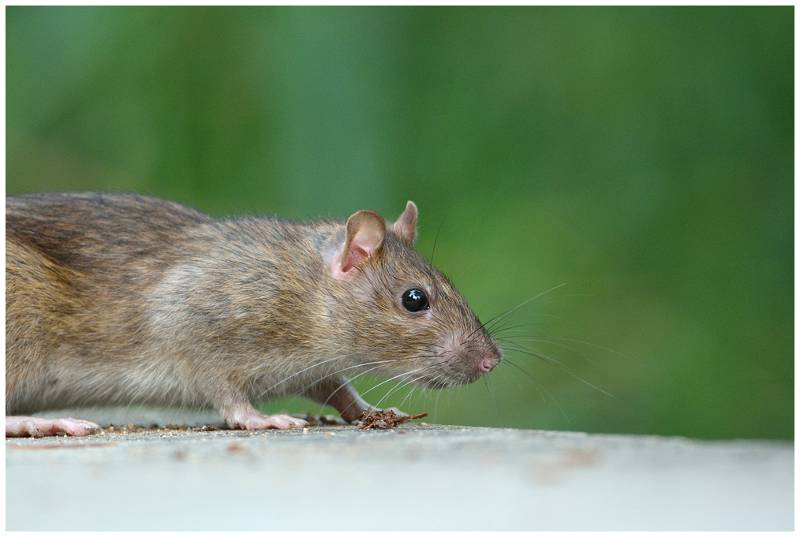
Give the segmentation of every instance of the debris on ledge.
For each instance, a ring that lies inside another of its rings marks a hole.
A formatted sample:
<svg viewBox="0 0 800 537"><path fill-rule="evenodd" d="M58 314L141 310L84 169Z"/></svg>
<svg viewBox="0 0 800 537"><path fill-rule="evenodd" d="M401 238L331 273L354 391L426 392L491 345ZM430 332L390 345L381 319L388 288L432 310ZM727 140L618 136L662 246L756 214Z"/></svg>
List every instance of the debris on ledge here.
<svg viewBox="0 0 800 537"><path fill-rule="evenodd" d="M391 429L409 421L424 418L429 414L423 412L412 416L403 416L399 415L392 410L374 410L372 411L366 411L359 417L359 428L363 430L378 429Z"/></svg>

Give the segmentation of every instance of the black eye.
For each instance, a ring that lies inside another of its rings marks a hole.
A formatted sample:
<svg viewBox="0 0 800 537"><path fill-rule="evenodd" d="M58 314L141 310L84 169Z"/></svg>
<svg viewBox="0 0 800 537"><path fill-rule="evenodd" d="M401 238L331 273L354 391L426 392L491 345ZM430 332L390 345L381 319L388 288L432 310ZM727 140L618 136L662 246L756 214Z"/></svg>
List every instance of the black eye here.
<svg viewBox="0 0 800 537"><path fill-rule="evenodd" d="M402 304L408 311L417 312L429 308L429 303L425 292L417 288L413 288L406 290L402 296Z"/></svg>

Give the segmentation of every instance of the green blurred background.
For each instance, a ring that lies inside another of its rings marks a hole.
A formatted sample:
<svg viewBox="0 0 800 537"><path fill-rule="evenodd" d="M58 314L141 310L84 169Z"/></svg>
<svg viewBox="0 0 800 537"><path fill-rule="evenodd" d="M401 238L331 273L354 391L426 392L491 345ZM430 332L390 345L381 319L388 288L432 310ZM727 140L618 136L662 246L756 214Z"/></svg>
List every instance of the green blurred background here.
<svg viewBox="0 0 800 537"><path fill-rule="evenodd" d="M403 404L405 411L430 411L432 422L591 431L689 435L708 438L793 437L793 8L274 8L97 8L7 7L7 192L126 190L171 198L216 215L274 212L286 217L346 216L358 208L372 208L393 219L411 198L421 207L419 249L429 256L438 231L435 263L450 276L484 320L554 285L567 284L515 312L504 335L552 360L509 351L507 358L517 366L500 367L484 382L440 393L414 393ZM268 408L319 409L301 401L279 401ZM387 392L390 382L366 395L373 404ZM401 389L383 402L399 405L409 392ZM358 379L363 390L380 379ZM615 395L609 398L583 380Z"/></svg>

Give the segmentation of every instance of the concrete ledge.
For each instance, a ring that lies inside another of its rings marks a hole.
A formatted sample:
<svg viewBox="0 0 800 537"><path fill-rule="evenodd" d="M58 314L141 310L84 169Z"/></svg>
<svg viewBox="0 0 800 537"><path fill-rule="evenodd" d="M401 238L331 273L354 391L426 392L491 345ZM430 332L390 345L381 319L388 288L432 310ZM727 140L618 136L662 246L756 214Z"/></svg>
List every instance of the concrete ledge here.
<svg viewBox="0 0 800 537"><path fill-rule="evenodd" d="M423 425L407 425L393 431L362 431L350 426L324 426L301 431L243 432L239 431L114 433L82 438L6 439L7 530L221 530L225 529L442 530L623 530L789 530L793 528L793 444L763 441L702 442L683 439ZM157 414L138 423L177 421L170 414ZM209 415L184 415L184 423L202 423ZM82 411L79 417L98 418Z"/></svg>

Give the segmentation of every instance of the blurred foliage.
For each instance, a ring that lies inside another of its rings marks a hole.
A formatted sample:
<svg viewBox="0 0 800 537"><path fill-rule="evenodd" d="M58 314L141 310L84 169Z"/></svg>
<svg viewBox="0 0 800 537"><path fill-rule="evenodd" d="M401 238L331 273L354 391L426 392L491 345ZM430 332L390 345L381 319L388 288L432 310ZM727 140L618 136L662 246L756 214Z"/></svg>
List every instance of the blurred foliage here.
<svg viewBox="0 0 800 537"><path fill-rule="evenodd" d="M11 7L7 9L7 193L70 190L127 190L175 199L215 215L273 212L286 217L346 216L358 208L374 208L392 219L411 198L421 207L420 250L429 256L438 231L435 263L452 278L484 320L562 282L568 283L513 313L503 334L549 358L509 351L507 363L478 384L437 393L413 392L402 406L408 411L430 411L435 422L504 426L717 437L793 437L793 12L790 6L766 8L480 8L187 8ZM269 408L318 409L309 403L281 401ZM387 393L392 381L366 395L373 404ZM383 402L399 405L409 392L400 389ZM363 391L380 379L358 379ZM614 394L609 398L586 383Z"/></svg>

